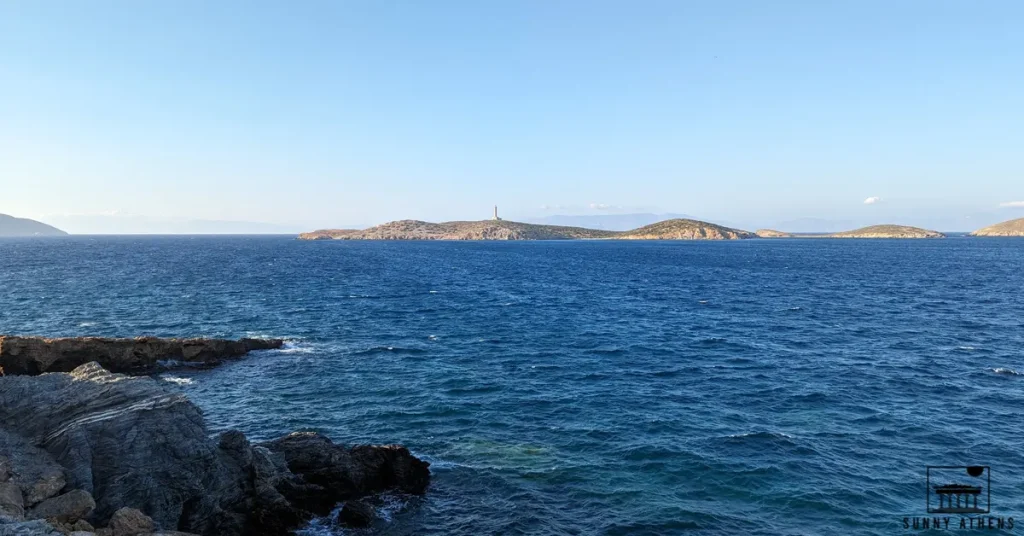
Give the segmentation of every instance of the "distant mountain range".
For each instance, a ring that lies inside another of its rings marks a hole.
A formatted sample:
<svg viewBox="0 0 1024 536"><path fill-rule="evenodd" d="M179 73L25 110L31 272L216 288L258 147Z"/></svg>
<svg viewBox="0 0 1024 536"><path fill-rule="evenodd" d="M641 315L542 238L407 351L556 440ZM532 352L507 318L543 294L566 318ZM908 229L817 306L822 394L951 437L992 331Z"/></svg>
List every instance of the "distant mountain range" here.
<svg viewBox="0 0 1024 536"><path fill-rule="evenodd" d="M44 236L63 236L68 233L54 227L34 220L22 218L18 218L0 213L0 237L21 237Z"/></svg>
<svg viewBox="0 0 1024 536"><path fill-rule="evenodd" d="M140 215L122 214L84 214L80 215L55 215L44 217L47 222L75 234L121 235L128 234L297 234L303 230L300 225L286 225L258 222L168 218L157 218Z"/></svg>

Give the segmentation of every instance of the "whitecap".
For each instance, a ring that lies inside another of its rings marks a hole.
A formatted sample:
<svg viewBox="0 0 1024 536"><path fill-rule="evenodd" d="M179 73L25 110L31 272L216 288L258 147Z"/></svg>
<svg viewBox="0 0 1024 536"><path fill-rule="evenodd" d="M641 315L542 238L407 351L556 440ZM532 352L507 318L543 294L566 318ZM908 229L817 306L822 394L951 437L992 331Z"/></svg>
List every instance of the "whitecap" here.
<svg viewBox="0 0 1024 536"><path fill-rule="evenodd" d="M78 327L92 327L96 325L96 322L88 321L86 322L82 322L78 324Z"/></svg>
<svg viewBox="0 0 1024 536"><path fill-rule="evenodd" d="M1015 376L1019 376L1024 375L1024 373L1018 372L1012 369L1006 368L995 368L991 369L993 373L1004 375Z"/></svg>
<svg viewBox="0 0 1024 536"><path fill-rule="evenodd" d="M286 341L281 348L272 351L283 354L306 354L314 352L314 348L308 345L298 343L288 342Z"/></svg>
<svg viewBox="0 0 1024 536"><path fill-rule="evenodd" d="M976 348L972 346L957 346L956 349L962 351L972 351L976 350Z"/></svg>
<svg viewBox="0 0 1024 536"><path fill-rule="evenodd" d="M440 292L436 290L429 290L428 293L433 294L437 294Z"/></svg>
<svg viewBox="0 0 1024 536"><path fill-rule="evenodd" d="M162 376L161 379L168 382L173 383L177 385L191 385L195 383L193 379L189 378L178 377L170 376Z"/></svg>

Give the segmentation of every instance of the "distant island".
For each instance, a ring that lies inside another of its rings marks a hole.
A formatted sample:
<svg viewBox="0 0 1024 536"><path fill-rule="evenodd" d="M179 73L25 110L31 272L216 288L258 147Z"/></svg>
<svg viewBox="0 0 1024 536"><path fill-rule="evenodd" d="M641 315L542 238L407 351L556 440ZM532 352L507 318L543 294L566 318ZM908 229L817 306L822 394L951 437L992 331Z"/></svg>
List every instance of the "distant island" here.
<svg viewBox="0 0 1024 536"><path fill-rule="evenodd" d="M598 239L651 240L717 240L751 238L756 236L752 233L695 220L681 219L672 219L628 231L611 231L562 226L530 224L510 221L495 218L490 220L434 223L412 220L399 220L363 230L349 230L329 229L300 234L299 238L305 240L323 240L327 239L350 240L565 240Z"/></svg>
<svg viewBox="0 0 1024 536"><path fill-rule="evenodd" d="M912 238L916 239L927 238L945 238L946 235L935 231L915 227L895 225L875 225L854 230L826 235L833 238Z"/></svg>
<svg viewBox="0 0 1024 536"><path fill-rule="evenodd" d="M34 220L22 218L18 218L0 213L0 237L22 237L45 236L66 236L68 233L46 224Z"/></svg>
<svg viewBox="0 0 1024 536"><path fill-rule="evenodd" d="M981 229L970 233L970 236L985 237L1024 237L1024 218L1004 222Z"/></svg>
<svg viewBox="0 0 1024 536"><path fill-rule="evenodd" d="M757 230L756 235L761 238L847 238L910 239L943 238L947 235L934 231L915 227L895 225L875 225L854 230L835 233L812 234L808 233L790 233L769 229Z"/></svg>

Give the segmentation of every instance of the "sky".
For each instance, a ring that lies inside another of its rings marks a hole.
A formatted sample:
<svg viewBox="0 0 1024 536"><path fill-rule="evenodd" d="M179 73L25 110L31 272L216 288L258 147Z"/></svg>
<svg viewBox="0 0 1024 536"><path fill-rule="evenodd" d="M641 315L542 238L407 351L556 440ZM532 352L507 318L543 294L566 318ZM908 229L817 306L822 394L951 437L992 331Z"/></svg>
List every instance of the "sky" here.
<svg viewBox="0 0 1024 536"><path fill-rule="evenodd" d="M406 217L433 221L488 218L495 203L509 220L559 214L678 213L754 227L801 218L863 223L927 223L970 230L975 221L1024 217L1024 1L599 1L217 1L0 1L0 214L64 221L103 218L240 221L295 229L369 225Z"/></svg>

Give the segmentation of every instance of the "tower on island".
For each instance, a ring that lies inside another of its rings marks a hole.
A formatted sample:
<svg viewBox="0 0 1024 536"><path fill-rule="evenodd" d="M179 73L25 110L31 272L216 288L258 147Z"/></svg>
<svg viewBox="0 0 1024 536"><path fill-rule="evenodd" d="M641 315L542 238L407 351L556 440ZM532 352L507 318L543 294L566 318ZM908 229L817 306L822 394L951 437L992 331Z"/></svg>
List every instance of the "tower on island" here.
<svg viewBox="0 0 1024 536"><path fill-rule="evenodd" d="M494 207L494 211L492 219L494 221L500 221L501 219L498 215L498 208L496 204Z"/></svg>

